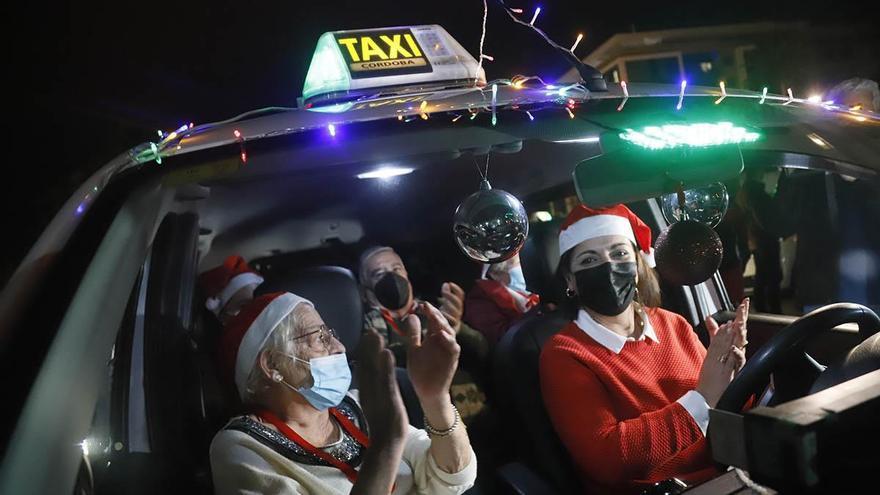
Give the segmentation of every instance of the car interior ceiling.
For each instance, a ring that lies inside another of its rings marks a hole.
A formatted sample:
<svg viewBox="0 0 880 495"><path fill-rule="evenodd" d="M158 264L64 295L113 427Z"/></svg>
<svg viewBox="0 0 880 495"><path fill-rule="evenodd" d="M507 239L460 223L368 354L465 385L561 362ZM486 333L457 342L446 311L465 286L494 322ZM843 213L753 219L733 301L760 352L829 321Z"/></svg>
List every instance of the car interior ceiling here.
<svg viewBox="0 0 880 495"><path fill-rule="evenodd" d="M477 190L480 180L480 170L485 169L487 155L451 150L447 156L432 154L425 156L403 155L384 161L355 162L319 169L302 170L291 166L285 173L253 179L219 180L206 184L212 190L202 213L201 226L212 230L215 236L211 250L203 261L204 266L215 263L227 253L244 251L236 243L255 237L265 237L270 227L293 219L350 218L362 224L368 236L406 241L430 237L441 228L445 232L452 215L460 201ZM506 190L525 200L527 210L529 196L544 190L571 182L570 173L575 163L601 153L596 144L558 144L534 140L523 143L521 151L514 153L490 152L488 179L493 187ZM355 178L357 174L388 165L415 168L412 174L383 180ZM265 257L273 249L284 251L304 250L295 239L287 238L261 252L242 253L248 258ZM247 168L259 166L259 158L250 158ZM298 153L287 156L288 163L297 163Z"/></svg>

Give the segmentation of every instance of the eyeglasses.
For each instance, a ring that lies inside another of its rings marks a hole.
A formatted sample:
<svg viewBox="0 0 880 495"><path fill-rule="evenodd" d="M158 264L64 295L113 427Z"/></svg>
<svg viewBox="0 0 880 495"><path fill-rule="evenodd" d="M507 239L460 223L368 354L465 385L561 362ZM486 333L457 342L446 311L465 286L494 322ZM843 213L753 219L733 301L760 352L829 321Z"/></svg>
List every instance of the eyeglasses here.
<svg viewBox="0 0 880 495"><path fill-rule="evenodd" d="M317 333L321 342L329 353L332 345L332 339L339 340L338 333L334 329L330 328L325 325L321 325L318 329L293 338L294 341L309 337Z"/></svg>

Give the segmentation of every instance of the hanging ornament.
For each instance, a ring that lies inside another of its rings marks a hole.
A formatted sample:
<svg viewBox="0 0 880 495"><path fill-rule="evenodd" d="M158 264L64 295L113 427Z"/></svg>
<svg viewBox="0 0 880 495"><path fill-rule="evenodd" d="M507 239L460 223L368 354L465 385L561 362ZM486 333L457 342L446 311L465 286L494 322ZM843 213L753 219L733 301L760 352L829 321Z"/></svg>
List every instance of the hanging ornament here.
<svg viewBox="0 0 880 495"><path fill-rule="evenodd" d="M672 224L688 219L702 223L712 228L716 227L723 218L727 211L729 203L729 197L726 187L721 183L714 183L707 186L689 189L680 192L664 195L660 199L662 213L668 223ZM683 201L678 197L683 194Z"/></svg>
<svg viewBox="0 0 880 495"><path fill-rule="evenodd" d="M457 245L470 258L481 263L498 263L513 257L520 251L528 235L529 224L525 209L520 201L510 193L492 188L487 178L488 172L488 156L486 172L481 174L482 178L479 190L465 199L455 211L453 233Z"/></svg>
<svg viewBox="0 0 880 495"><path fill-rule="evenodd" d="M723 246L719 236L712 228L722 219L727 208L728 198L726 188L719 182L706 187L684 190L680 185L677 193L666 195L661 198L661 210L667 221L672 224L658 236L655 246L655 257L658 273L669 284L681 286L692 286L703 282L712 276L719 268L723 254Z"/></svg>
<svg viewBox="0 0 880 495"><path fill-rule="evenodd" d="M692 220L684 220L670 226L658 236L655 245L655 258L657 265L657 270L662 278L670 284L680 286L690 286L699 284L710 278L719 267L722 259L723 250L721 240L715 231L705 224Z"/></svg>

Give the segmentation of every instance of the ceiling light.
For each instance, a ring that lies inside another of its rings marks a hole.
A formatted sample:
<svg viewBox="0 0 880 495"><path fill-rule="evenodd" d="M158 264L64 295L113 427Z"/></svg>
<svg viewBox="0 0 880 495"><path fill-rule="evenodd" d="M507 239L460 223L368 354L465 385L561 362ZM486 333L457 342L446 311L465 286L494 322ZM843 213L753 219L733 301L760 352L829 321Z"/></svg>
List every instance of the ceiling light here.
<svg viewBox="0 0 880 495"><path fill-rule="evenodd" d="M393 177L405 175L414 171L415 170L412 168L388 166L384 166L377 169L356 175L358 179L387 179Z"/></svg>

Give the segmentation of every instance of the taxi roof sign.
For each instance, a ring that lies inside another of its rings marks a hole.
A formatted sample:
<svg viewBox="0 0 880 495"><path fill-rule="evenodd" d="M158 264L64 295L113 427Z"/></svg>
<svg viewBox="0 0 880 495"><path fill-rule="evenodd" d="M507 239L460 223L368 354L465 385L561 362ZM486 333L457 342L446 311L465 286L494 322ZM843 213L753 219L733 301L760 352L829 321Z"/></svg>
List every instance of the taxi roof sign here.
<svg viewBox="0 0 880 495"><path fill-rule="evenodd" d="M307 104L332 103L376 92L380 88L403 88L415 86L456 86L485 84L485 73L474 58L440 25L423 25L333 32L324 33L319 39L304 83L302 99Z"/></svg>

